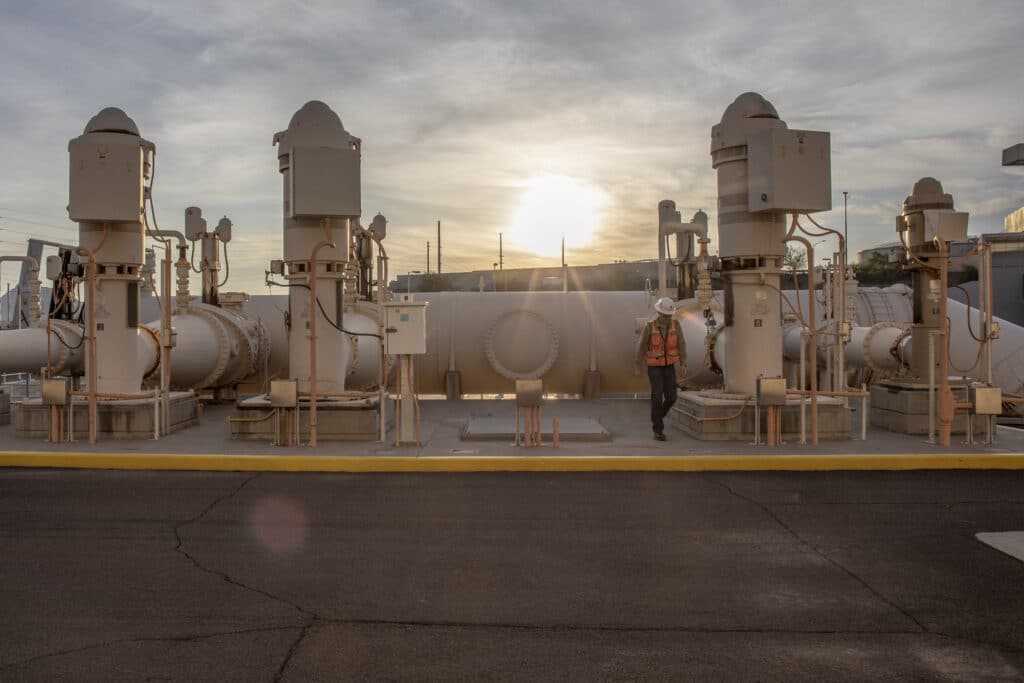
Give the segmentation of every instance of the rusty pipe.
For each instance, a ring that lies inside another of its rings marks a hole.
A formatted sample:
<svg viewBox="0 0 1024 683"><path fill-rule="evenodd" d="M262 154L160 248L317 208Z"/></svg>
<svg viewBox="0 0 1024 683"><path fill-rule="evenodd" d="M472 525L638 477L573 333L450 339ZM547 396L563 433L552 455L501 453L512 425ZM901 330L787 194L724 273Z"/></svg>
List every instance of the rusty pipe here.
<svg viewBox="0 0 1024 683"><path fill-rule="evenodd" d="M817 370L817 339L816 330L817 326L815 305L814 256L813 245L806 238L793 234L797 223L795 215L792 226L784 241L798 241L805 246L808 264L808 333L809 347L808 351L810 364L811 430L812 445L818 446L818 393Z"/></svg>
<svg viewBox="0 0 1024 683"><path fill-rule="evenodd" d="M944 240L937 238L933 241L939 248L939 278L940 282L939 303L939 313L942 335L941 349L939 355L939 373L940 387L938 401L938 433L940 446L950 446L951 429L956 405L949 382L948 374L949 352L949 327L946 301L948 285L948 247Z"/></svg>
<svg viewBox="0 0 1024 683"><path fill-rule="evenodd" d="M326 218L322 221L326 239L316 244L312 250L310 268L310 346L311 350L310 365L310 445L314 449L317 445L317 353L318 325L319 311L317 295L318 264L318 253L323 247L335 248L337 244L331 239L330 228L330 219Z"/></svg>

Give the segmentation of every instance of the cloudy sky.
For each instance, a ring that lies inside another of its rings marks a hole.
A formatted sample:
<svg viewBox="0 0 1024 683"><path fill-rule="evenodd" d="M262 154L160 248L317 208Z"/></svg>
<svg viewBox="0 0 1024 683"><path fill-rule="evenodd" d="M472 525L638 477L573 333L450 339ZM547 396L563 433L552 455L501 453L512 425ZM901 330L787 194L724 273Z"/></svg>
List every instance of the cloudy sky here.
<svg viewBox="0 0 1024 683"><path fill-rule="evenodd" d="M709 157L709 132L727 105L743 91L756 90L772 101L790 127L831 131L834 211L820 219L842 227L842 190L848 190L851 243L854 250L894 238L893 217L917 177L935 174L971 218L971 233L1001 231L1004 214L1024 204L1024 172L1000 167L1001 149L1024 140L1024 11L1019 0L964 2L762 2L726 0L690 8L698 3L522 0L514 3L463 0L414 2L127 0L24 3L8 0L0 4L0 119L4 127L0 175L0 254L21 252L26 233L67 241L76 235L67 219L67 143L102 106L120 106L159 148L155 200L161 227L180 229L185 206L200 205L212 223L226 213L235 223L231 288L260 292L266 262L280 255L281 184L272 137L307 99L322 99L337 111L348 130L363 139L363 222L379 211L388 216L392 273L425 268L426 241L435 242L436 220L443 221L445 270L489 268L497 258L498 232L506 233L506 267L558 262L517 246L516 234L539 178L555 177L587 206L558 212L568 222L578 208L595 227L590 244L570 244L567 260L574 265L654 257L656 204L674 198L685 217L704 207L716 227L715 180Z"/></svg>

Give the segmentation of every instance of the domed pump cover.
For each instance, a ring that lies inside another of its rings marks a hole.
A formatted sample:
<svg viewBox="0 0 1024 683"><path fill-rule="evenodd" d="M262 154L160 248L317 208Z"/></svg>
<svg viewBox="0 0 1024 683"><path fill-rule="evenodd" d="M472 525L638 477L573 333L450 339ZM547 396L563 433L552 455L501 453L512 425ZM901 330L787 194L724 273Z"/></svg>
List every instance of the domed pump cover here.
<svg viewBox="0 0 1024 683"><path fill-rule="evenodd" d="M711 154L722 149L746 145L748 137L753 133L773 128L786 128L786 124L781 120L775 107L759 93L745 92L738 97L725 109L720 123L713 126L711 136Z"/></svg>
<svg viewBox="0 0 1024 683"><path fill-rule="evenodd" d="M275 135L281 171L289 173L289 191L288 214L294 218L359 217L361 209L360 141L346 132L338 115L323 102L311 101L298 110L292 118L287 129Z"/></svg>
<svg viewBox="0 0 1024 683"><path fill-rule="evenodd" d="M386 237L387 231L387 219L382 214L378 213L370 223L369 230L378 240L382 240Z"/></svg>
<svg viewBox="0 0 1024 683"><path fill-rule="evenodd" d="M926 177L919 180L914 184L911 195L904 200L902 214L896 217L897 232L907 232L906 241L910 246L919 249L933 246L935 239L949 242L967 240L968 213L955 211L952 195L945 193L941 182L932 177Z"/></svg>
<svg viewBox="0 0 1024 683"><path fill-rule="evenodd" d="M148 175L148 153L155 149L153 145L140 137L138 128L133 120L121 109L109 107L102 110L89 120L82 135L69 141L70 170L68 211L70 219L77 222L138 223L142 221L145 179Z"/></svg>

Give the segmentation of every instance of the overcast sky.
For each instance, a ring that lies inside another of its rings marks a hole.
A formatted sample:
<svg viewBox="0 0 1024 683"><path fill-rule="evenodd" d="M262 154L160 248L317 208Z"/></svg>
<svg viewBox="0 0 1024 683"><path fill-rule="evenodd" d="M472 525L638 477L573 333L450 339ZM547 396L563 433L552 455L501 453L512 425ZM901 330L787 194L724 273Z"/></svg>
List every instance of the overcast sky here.
<svg viewBox="0 0 1024 683"><path fill-rule="evenodd" d="M1024 204L1024 172L1000 167L1001 149L1024 140L1024 7L1019 0L968 2L751 2L723 0L690 10L682 3L523 0L513 3L432 0L428 2L213 1L23 2L4 0L0 12L0 118L3 136L0 186L0 254L21 252L26 232L68 241L76 234L67 218L67 143L101 107L123 107L159 150L155 200L161 227L180 229L185 206L200 205L212 224L224 213L235 222L230 289L259 290L268 260L280 257L281 183L271 139L306 100L321 99L337 111L348 130L363 139L363 222L379 211L388 216L392 274L425 267L425 241L435 242L436 219L444 224L445 270L488 268L497 258L497 232L508 229L530 179L545 175L569 176L602 192L606 200L595 240L588 248L571 250L566 260L577 265L657 256L654 227L657 201L671 197L687 217L700 207L708 211L715 234L715 179L709 156L710 129L737 94L753 89L770 100L790 127L831 131L833 211L819 220L842 227L842 190L850 192L849 217L853 250L894 239L893 216L919 176L936 175L971 218L971 233L1002 231L1004 214ZM541 262L528 253L506 248L507 268Z"/></svg>

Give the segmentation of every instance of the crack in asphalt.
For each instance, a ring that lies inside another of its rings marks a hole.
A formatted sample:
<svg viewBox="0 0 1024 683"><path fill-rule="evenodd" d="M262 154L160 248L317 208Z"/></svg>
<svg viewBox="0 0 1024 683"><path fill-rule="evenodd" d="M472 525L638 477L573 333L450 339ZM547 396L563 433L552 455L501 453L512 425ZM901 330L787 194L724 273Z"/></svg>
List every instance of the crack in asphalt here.
<svg viewBox="0 0 1024 683"><path fill-rule="evenodd" d="M174 550L185 557L200 571L220 577L229 584L257 594L289 606L308 618L301 627L297 626L287 628L301 628L300 632L287 651L273 679L275 683L280 681L300 645L319 618L318 614L305 608L297 603L270 592L245 583L227 573L204 565L185 549L181 531L186 526L200 522L215 508L240 493L251 482L261 475L256 472L247 478L231 492L220 496L209 504L196 516L173 527L176 543Z"/></svg>
<svg viewBox="0 0 1024 683"><path fill-rule="evenodd" d="M287 605L304 615L311 617L316 617L314 613L301 606L282 597L247 584L235 578L229 574L204 565L194 556L185 549L181 531L185 527L203 520L213 509L237 495L251 482L261 475L257 473L248 477L235 489L218 497L194 517L174 525L173 530L176 541L174 551L185 557L200 571L219 577L226 582L232 585L255 593L270 599Z"/></svg>
<svg viewBox="0 0 1024 683"><path fill-rule="evenodd" d="M282 679L293 657L296 653L300 645L304 640L319 618L313 615L302 628L297 638L291 645L273 679L274 683L279 683Z"/></svg>
<svg viewBox="0 0 1024 683"><path fill-rule="evenodd" d="M759 508L769 517L802 545L864 587L867 591L915 624L922 633L934 633L907 610L881 593L860 576L830 556L817 546L804 538L772 511L768 505L737 492L727 484L707 476L703 476L705 480L724 489L730 494L736 498Z"/></svg>
<svg viewBox="0 0 1024 683"><path fill-rule="evenodd" d="M22 660L0 665L0 671L32 664L45 659L110 647L123 644L131 644L157 642L196 642L221 637L280 631L297 630L299 626L281 626L277 627L261 627L220 632L182 636L157 636L126 638L112 640L41 654Z"/></svg>

